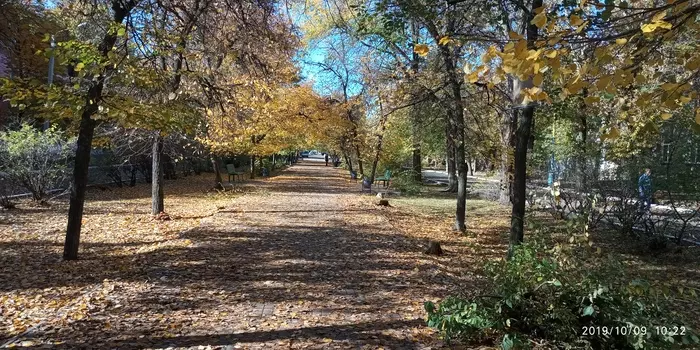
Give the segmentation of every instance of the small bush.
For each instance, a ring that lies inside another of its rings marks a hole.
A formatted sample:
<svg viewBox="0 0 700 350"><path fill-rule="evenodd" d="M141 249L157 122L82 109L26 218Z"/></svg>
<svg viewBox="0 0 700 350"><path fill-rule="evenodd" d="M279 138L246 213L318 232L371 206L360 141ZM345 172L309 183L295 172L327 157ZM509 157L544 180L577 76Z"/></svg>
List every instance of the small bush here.
<svg viewBox="0 0 700 350"><path fill-rule="evenodd" d="M401 171L394 175L391 181L391 186L400 191L403 195L415 195L421 192L421 183L415 180L415 172L411 170L404 170L406 171Z"/></svg>
<svg viewBox="0 0 700 350"><path fill-rule="evenodd" d="M73 143L66 140L61 132L53 128L42 132L25 123L20 130L4 132L0 133L0 171L11 181L24 187L31 192L33 199L39 201L45 199L48 191L61 184L67 175L67 164L73 149Z"/></svg>
<svg viewBox="0 0 700 350"><path fill-rule="evenodd" d="M11 183L4 173L0 172L0 208L6 209L10 209L14 207L14 204L10 201L11 189ZM2 152L2 149L0 149L0 152Z"/></svg>
<svg viewBox="0 0 700 350"><path fill-rule="evenodd" d="M556 348L597 349L665 349L684 348L685 344L698 344L698 338L692 330L686 328L682 334L659 334L656 327L662 325L669 327L688 325L674 318L669 310L668 290L652 286L646 281L625 279L622 265L610 258L604 258L594 253L587 259L579 252L568 251L560 246L549 247L540 240L518 246L511 259L487 264L485 271L492 284L483 295L471 298L450 297L438 305L426 303L429 326L436 328L448 339L500 343L503 349L526 349L530 340L543 341Z"/></svg>

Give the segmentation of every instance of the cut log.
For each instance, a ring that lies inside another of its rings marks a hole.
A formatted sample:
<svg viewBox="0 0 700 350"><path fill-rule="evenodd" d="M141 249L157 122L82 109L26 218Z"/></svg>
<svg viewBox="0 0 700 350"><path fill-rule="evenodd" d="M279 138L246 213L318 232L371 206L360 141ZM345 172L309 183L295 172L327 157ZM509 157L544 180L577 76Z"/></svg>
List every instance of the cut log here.
<svg viewBox="0 0 700 350"><path fill-rule="evenodd" d="M430 241L429 244L428 248L425 252L425 254L432 255L438 255L438 256L443 254L443 250L442 250L439 242L435 241Z"/></svg>

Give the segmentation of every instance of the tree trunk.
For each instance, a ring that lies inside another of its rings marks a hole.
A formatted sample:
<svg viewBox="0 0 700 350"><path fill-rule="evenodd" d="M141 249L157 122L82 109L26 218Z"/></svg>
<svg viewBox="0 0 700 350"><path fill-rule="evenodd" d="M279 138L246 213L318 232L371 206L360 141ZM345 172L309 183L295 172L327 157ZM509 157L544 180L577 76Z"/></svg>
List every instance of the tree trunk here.
<svg viewBox="0 0 700 350"><path fill-rule="evenodd" d="M580 179L579 188L583 190L589 190L589 180L590 182L588 171L589 173L588 162L589 155L588 146L588 128L586 115L582 113L580 116L580 130L581 140L579 146L579 167L581 176ZM584 110L585 106L581 106L580 112Z"/></svg>
<svg viewBox="0 0 700 350"><path fill-rule="evenodd" d="M414 179L417 183L422 183L421 140L421 126L420 113L416 105L410 108L410 116L412 128L412 168ZM417 75L419 71L420 66L419 64L420 58L417 52L413 51L411 58L411 70L413 74ZM412 34L412 40L415 42L419 42L419 28L414 20L411 24ZM414 91L413 98L419 98L417 92L417 83L414 82L412 87Z"/></svg>
<svg viewBox="0 0 700 350"><path fill-rule="evenodd" d="M509 258L513 256L515 247L523 242L524 236L524 223L526 199L527 154L531 131L534 120L535 107L532 103L528 103L522 110L521 114L518 118L516 133L514 161L513 204L512 209L508 256ZM543 0L533 0L530 14L526 15L525 22L530 24L527 27L527 35L528 47L531 49L535 48L535 43L538 37L538 29L535 25L530 23L533 17L536 9L542 6ZM521 93L522 89L532 87L532 79L525 81L521 81L516 78L513 85L513 100L516 105L522 105L523 98Z"/></svg>
<svg viewBox="0 0 700 350"><path fill-rule="evenodd" d="M526 178L527 156L527 149L531 124L534 112L534 106L529 106L523 109L522 114L519 119L518 127L516 131L516 148L514 156L514 171L513 194L512 212L511 221L509 257L512 257L514 247L522 242L524 238L524 224L526 197Z"/></svg>
<svg viewBox="0 0 700 350"><path fill-rule="evenodd" d="M157 215L162 212L164 212L164 198L163 187L164 175L162 158L163 144L163 138L158 130L156 133L153 143L152 150L152 214Z"/></svg>
<svg viewBox="0 0 700 350"><path fill-rule="evenodd" d="M359 145L356 145L355 148L358 166L358 168L359 174L365 175L364 174L363 164L361 158L361 154Z"/></svg>
<svg viewBox="0 0 700 350"><path fill-rule="evenodd" d="M451 89L452 104L450 114L450 121L452 134L451 136L454 141L455 153L454 159L457 167L457 200L455 222L455 230L462 232L466 232L466 202L467 172L466 163L464 106L461 94L461 86L453 56L448 46L443 45L439 47L445 64L446 76L448 85Z"/></svg>
<svg viewBox="0 0 700 350"><path fill-rule="evenodd" d="M412 157L412 169L414 177L414 181L418 183L422 183L422 165L421 160L422 162L421 151L421 146L420 142L415 142L415 140L413 144Z"/></svg>
<svg viewBox="0 0 700 350"><path fill-rule="evenodd" d="M86 189L88 181L88 174L91 152L91 145L94 133L96 122L90 118L97 110L97 105L93 102L88 102L82 114L77 145L70 199L69 203L68 222L63 256L64 260L76 260L78 257L79 244ZM101 96L102 84L98 82L99 86L99 91L95 90L91 87L88 96L94 95L96 97L90 101L96 101L97 96Z"/></svg>
<svg viewBox="0 0 700 350"><path fill-rule="evenodd" d="M92 117L98 110L98 104L101 100L106 75L115 69L113 65L107 65L99 78L94 80L87 92L85 106L82 111L79 130L70 199L69 203L68 221L63 256L64 260L77 260L78 254L86 187L87 187L92 141L96 124ZM135 5L135 0L123 1L112 0L111 5L113 12L112 22L119 26ZM100 57L107 58L117 39L117 31L110 30L106 32L99 46Z"/></svg>
<svg viewBox="0 0 700 350"><path fill-rule="evenodd" d="M130 182L129 186L133 188L136 184L137 180L137 168L133 165L131 165L130 168Z"/></svg>
<svg viewBox="0 0 700 350"><path fill-rule="evenodd" d="M384 114L381 99L379 96L380 117L379 124L379 130L377 136L377 146L375 156L373 160L371 172L369 182L373 185L376 174L377 168L383 145L383 138L386 127L386 123L388 116Z"/></svg>
<svg viewBox="0 0 700 350"><path fill-rule="evenodd" d="M254 179L255 177L255 162L256 158L255 155L251 155L250 158L250 179Z"/></svg>
<svg viewBox="0 0 700 350"><path fill-rule="evenodd" d="M412 117L412 135L413 139L412 148L412 169L414 177L414 181L418 183L422 183L422 166L421 147L420 122L414 107L411 111Z"/></svg>
<svg viewBox="0 0 700 350"><path fill-rule="evenodd" d="M456 192L458 187L457 182L456 170L455 153L454 141L453 137L454 133L452 123L448 120L446 123L446 164L448 176L448 188L445 190L448 192Z"/></svg>
<svg viewBox="0 0 700 350"><path fill-rule="evenodd" d="M351 158L346 152L343 152L343 156L348 167L348 169L352 174L353 170L353 166Z"/></svg>
<svg viewBox="0 0 700 350"><path fill-rule="evenodd" d="M499 202L504 205L507 205L511 203L513 174L513 156L512 151L515 147L514 131L516 127L517 119L517 113L515 109L514 111L504 113L501 126L501 139L502 147L500 159L499 175L500 179L499 188ZM512 80L509 84L513 84Z"/></svg>
<svg viewBox="0 0 700 350"><path fill-rule="evenodd" d="M210 158L215 175L216 188L223 189L223 181L222 176L219 165L218 157L212 155Z"/></svg>

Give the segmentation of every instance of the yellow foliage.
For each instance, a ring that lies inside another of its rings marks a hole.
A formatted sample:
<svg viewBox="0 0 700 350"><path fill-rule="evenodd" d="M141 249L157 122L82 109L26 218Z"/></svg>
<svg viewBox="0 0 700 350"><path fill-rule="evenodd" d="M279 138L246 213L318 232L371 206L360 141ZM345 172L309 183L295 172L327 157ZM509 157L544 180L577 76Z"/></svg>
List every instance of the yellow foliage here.
<svg viewBox="0 0 700 350"><path fill-rule="evenodd" d="M579 16L575 15L571 15L570 20L571 25L577 27L583 24L584 22Z"/></svg>
<svg viewBox="0 0 700 350"><path fill-rule="evenodd" d="M429 49L427 45L423 44L416 44L414 48L414 52L418 54L419 56L424 57L429 53Z"/></svg>
<svg viewBox="0 0 700 350"><path fill-rule="evenodd" d="M543 10L533 18L530 23L535 25L537 28L541 28L545 26L547 22L547 18L546 14Z"/></svg>

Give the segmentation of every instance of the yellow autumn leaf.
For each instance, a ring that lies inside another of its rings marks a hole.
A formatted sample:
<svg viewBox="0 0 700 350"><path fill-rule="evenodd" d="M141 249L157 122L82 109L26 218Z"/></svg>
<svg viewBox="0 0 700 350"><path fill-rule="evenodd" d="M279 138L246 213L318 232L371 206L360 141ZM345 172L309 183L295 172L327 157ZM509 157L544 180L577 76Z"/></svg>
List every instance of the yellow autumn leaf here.
<svg viewBox="0 0 700 350"><path fill-rule="evenodd" d="M700 69L700 57L697 57L696 59L690 60L685 64L685 68L692 71L697 70L699 67Z"/></svg>
<svg viewBox="0 0 700 350"><path fill-rule="evenodd" d="M611 75L601 77L596 83L596 87L600 90L603 90L609 85L613 78L613 76Z"/></svg>
<svg viewBox="0 0 700 350"><path fill-rule="evenodd" d="M640 74L638 74L635 76L635 80L637 84L642 85L646 83L647 81L647 80L644 75Z"/></svg>
<svg viewBox="0 0 700 350"><path fill-rule="evenodd" d="M529 50L528 53L527 59L530 60L538 59L543 50L541 49L537 50Z"/></svg>
<svg viewBox="0 0 700 350"><path fill-rule="evenodd" d="M479 79L478 71L475 71L473 72L467 76L467 78L468 82L472 83L476 83Z"/></svg>
<svg viewBox="0 0 700 350"><path fill-rule="evenodd" d="M623 45L627 43L629 41L625 38L617 38L619 39L615 39L617 40L615 41L617 45Z"/></svg>
<svg viewBox="0 0 700 350"><path fill-rule="evenodd" d="M510 40L519 40L525 38L522 35L517 33L513 31L509 31L508 35Z"/></svg>
<svg viewBox="0 0 700 350"><path fill-rule="evenodd" d="M661 21L655 21L651 23L643 24L642 24L641 28L642 32L646 33L650 33L654 32L657 28L669 29L673 28L671 23L660 20Z"/></svg>
<svg viewBox="0 0 700 350"><path fill-rule="evenodd" d="M668 29L672 29L673 25L671 23L663 21L661 21L656 23L659 28Z"/></svg>
<svg viewBox="0 0 700 350"><path fill-rule="evenodd" d="M668 113L664 113L660 115L662 120L667 120L671 118L672 116L672 114Z"/></svg>
<svg viewBox="0 0 700 350"><path fill-rule="evenodd" d="M537 73L533 78L533 84L538 87L542 85L543 81L543 76L541 73Z"/></svg>
<svg viewBox="0 0 700 350"><path fill-rule="evenodd" d="M583 24L584 22L579 16L575 15L571 15L570 18L570 22L572 26L576 26L577 27Z"/></svg>
<svg viewBox="0 0 700 350"><path fill-rule="evenodd" d="M440 39L438 43L440 44L438 45L446 45L453 41L452 40L449 36L445 36L441 38Z"/></svg>
<svg viewBox="0 0 700 350"><path fill-rule="evenodd" d="M427 45L423 44L416 44L414 47L414 52L420 56L423 57L427 56L429 49Z"/></svg>
<svg viewBox="0 0 700 350"><path fill-rule="evenodd" d="M541 28L545 26L547 22L547 18L546 14L543 10L533 18L530 22L532 24L536 26L537 28Z"/></svg>
<svg viewBox="0 0 700 350"><path fill-rule="evenodd" d="M680 103L685 104L691 101L691 97L687 96L681 96L679 99Z"/></svg>
<svg viewBox="0 0 700 350"><path fill-rule="evenodd" d="M528 54L527 45L527 41L525 40L520 40L515 44L514 51L515 57L522 59L526 58Z"/></svg>
<svg viewBox="0 0 700 350"><path fill-rule="evenodd" d="M658 13L652 17L652 22L656 23L657 22L661 22L666 16L666 12L665 10Z"/></svg>
<svg viewBox="0 0 700 350"><path fill-rule="evenodd" d="M642 32L646 33L650 33L654 31L655 31L658 26L656 24L652 23L647 23L649 24L643 24L641 27Z"/></svg>
<svg viewBox="0 0 700 350"><path fill-rule="evenodd" d="M665 83L661 85L661 88L665 91L669 91L674 89L678 87L678 84L672 83Z"/></svg>
<svg viewBox="0 0 700 350"><path fill-rule="evenodd" d="M553 50L551 51L546 53L545 56L549 58L555 58L557 56L558 52L557 50Z"/></svg>
<svg viewBox="0 0 700 350"><path fill-rule="evenodd" d="M587 105L591 105L600 101L600 98L596 96L589 96L585 98L584 99L584 103Z"/></svg>

